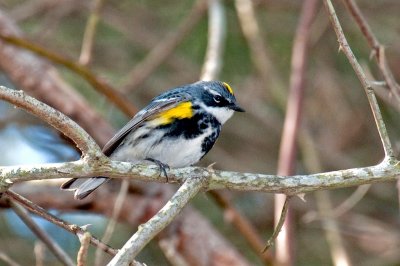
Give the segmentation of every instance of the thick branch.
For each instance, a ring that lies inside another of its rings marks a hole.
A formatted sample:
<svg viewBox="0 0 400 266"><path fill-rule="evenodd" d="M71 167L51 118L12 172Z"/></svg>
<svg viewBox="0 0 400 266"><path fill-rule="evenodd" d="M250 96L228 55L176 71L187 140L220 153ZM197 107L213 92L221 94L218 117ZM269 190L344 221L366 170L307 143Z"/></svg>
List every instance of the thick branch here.
<svg viewBox="0 0 400 266"><path fill-rule="evenodd" d="M138 230L125 244L111 261L108 265L111 266L116 265L121 266L130 264L138 254L147 244L152 239L168 225L169 225L176 216L197 193L201 190L206 179L197 177L192 175L192 178L190 178L180 187L176 193L159 212L143 225L139 226Z"/></svg>
<svg viewBox="0 0 400 266"><path fill-rule="evenodd" d="M380 165L310 175L284 176L209 170L198 167L175 169L169 170L169 181L183 183L186 177L194 174L210 181L203 188L210 189L226 188L245 191L259 191L290 194L303 193L318 190L352 186L376 182L394 180L399 173L399 161L391 157L387 157ZM106 176L113 178L133 178L145 181L165 182L165 178L159 175L158 167L154 166L135 165L125 162L110 161L107 157L103 156L97 151L96 155L101 157L101 160L92 160L88 161L85 159L73 162L24 166L16 166L0 167L0 190L5 190L13 183L32 180L81 177ZM57 128L67 131L67 135L79 143L82 149L100 151L98 147L84 131L62 114L48 106L20 92L1 87L0 98L11 100L15 104L35 114L43 114L43 119Z"/></svg>
<svg viewBox="0 0 400 266"><path fill-rule="evenodd" d="M289 195L309 192L326 189L332 189L355 186L380 182L395 181L400 173L400 165L398 160L392 159L388 159L375 166L364 167L306 175L283 176L252 173L245 173L215 170L211 171L205 168L197 167L191 167L176 169L171 169L168 173L170 183L183 183L187 176L195 174L200 177L204 177L210 181L203 186L205 190L227 188L227 189L243 191L258 191L276 193L283 193ZM159 171L157 166L134 165L126 162L109 161L105 160L101 165L97 164L89 164L82 160L72 162L23 166L14 166L0 167L0 186L7 187L13 183L25 181L62 178L105 176L112 178L132 178L136 180L155 182L165 182L165 177L159 175Z"/></svg>
<svg viewBox="0 0 400 266"><path fill-rule="evenodd" d="M63 114L44 103L40 102L33 98L27 95L22 91L14 90L1 86L0 87L0 98L9 102L33 114L49 124L70 138L74 142L84 155L103 156L99 147L93 139L80 126Z"/></svg>
<svg viewBox="0 0 400 266"><path fill-rule="evenodd" d="M86 100L67 83L63 80L59 72L47 61L24 49L19 48L0 41L0 67L7 75L17 87L22 89L30 95L50 105L63 113L83 127L100 145L104 145L112 136L115 132L105 119L90 106ZM21 37L22 33L15 23L7 15L0 11L0 34L4 34Z"/></svg>

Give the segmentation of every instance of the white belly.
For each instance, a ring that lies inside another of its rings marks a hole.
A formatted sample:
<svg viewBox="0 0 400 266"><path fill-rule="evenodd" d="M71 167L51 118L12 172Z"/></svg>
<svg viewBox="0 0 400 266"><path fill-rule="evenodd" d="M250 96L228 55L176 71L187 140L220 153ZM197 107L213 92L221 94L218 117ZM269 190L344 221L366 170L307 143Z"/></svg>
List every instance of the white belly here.
<svg viewBox="0 0 400 266"><path fill-rule="evenodd" d="M195 138L188 140L182 137L175 139L166 138L160 143L154 142L155 139L160 139L162 135L161 133L155 138L147 138L140 141L135 145L125 145L114 152L111 156L112 159L121 161L138 162L142 161L148 158L154 159L168 165L173 168L178 168L192 165L198 162L203 155L202 148L202 142L205 137L211 134L211 128Z"/></svg>

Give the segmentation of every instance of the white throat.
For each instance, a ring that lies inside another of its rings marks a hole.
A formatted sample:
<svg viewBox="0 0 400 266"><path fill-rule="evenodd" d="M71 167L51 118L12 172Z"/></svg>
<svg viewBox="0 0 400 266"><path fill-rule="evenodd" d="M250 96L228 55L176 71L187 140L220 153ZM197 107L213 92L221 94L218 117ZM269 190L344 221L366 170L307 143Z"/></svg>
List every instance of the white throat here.
<svg viewBox="0 0 400 266"><path fill-rule="evenodd" d="M230 109L222 107L212 107L206 106L202 104L202 106L206 111L214 116L221 124L221 125L225 123L229 118L231 118L234 112L232 109Z"/></svg>

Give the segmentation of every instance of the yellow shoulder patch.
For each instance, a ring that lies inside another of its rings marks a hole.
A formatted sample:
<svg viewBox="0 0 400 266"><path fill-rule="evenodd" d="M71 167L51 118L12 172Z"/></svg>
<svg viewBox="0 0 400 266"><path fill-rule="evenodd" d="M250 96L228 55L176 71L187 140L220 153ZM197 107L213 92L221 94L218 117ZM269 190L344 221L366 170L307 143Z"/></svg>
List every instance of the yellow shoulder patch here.
<svg viewBox="0 0 400 266"><path fill-rule="evenodd" d="M180 119L191 118L193 115L192 103L190 102L182 102L176 106L157 115L157 118L161 120L157 121L162 125L165 125L171 123L176 119Z"/></svg>
<svg viewBox="0 0 400 266"><path fill-rule="evenodd" d="M227 89L230 94L234 95L234 94L233 90L229 84L225 82L223 82L224 87Z"/></svg>

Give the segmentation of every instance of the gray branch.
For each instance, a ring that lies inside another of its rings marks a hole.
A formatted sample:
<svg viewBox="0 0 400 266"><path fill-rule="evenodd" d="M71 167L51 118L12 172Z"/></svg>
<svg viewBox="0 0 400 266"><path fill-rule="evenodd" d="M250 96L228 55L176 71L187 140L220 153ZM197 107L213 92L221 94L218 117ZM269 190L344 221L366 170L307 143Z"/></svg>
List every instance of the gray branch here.
<svg viewBox="0 0 400 266"><path fill-rule="evenodd" d="M271 192L292 195L320 190L354 186L395 180L400 173L399 161L391 156L387 156L379 165L306 175L284 176L212 170L208 168L194 167L171 169L168 174L170 182L184 183L174 196L160 212L139 228L138 232L134 234L109 265L127 265L153 237L169 224L188 202L195 195L202 189L206 190L227 188L231 190ZM165 182L165 177L159 175L158 166L136 165L126 162L112 161L101 153L100 149L91 137L73 121L52 108L26 95L22 92L13 90L0 86L0 98L5 100L32 113L62 132L73 140L82 151L84 155L82 159L72 162L49 164L44 164L0 167L0 193L6 190L14 183L33 180L79 177L106 176L112 178L131 178L137 180L156 182Z"/></svg>
<svg viewBox="0 0 400 266"><path fill-rule="evenodd" d="M188 178L185 183L181 186L175 194L160 211L144 224L139 226L138 230L125 244L107 266L122 266L129 265L130 263L147 244L152 239L168 225L169 225L176 216L186 205L202 188L206 180L205 178L198 177L191 175L192 178Z"/></svg>

